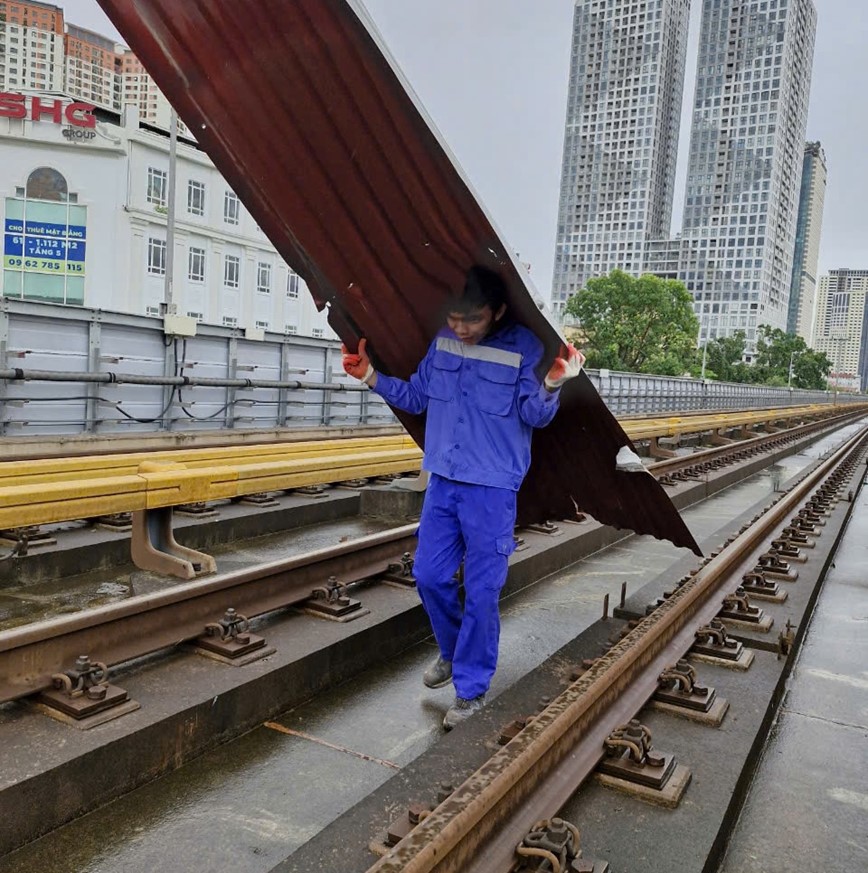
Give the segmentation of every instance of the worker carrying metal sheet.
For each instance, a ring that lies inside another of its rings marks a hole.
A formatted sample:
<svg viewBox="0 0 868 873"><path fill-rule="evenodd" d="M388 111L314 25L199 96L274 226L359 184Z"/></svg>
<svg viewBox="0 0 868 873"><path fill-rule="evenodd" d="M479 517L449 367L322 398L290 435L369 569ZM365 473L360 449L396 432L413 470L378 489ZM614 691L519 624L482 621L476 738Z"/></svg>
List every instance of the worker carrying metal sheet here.
<svg viewBox="0 0 868 873"><path fill-rule="evenodd" d="M347 373L364 382L392 406L413 414L427 412L424 469L431 473L422 513L414 569L418 589L441 653L422 678L433 689L453 682L457 697L443 720L447 731L482 707L496 668L500 625L498 599L507 576L509 556L515 549L516 496L530 465L532 430L549 424L557 411L560 386L579 374L585 356L568 344L552 364L542 383L535 373L543 354L543 343L529 330L508 317L505 286L499 274L479 266L469 269L462 295L449 302L445 326L436 336L423 360L408 381L375 372L366 351L366 339L360 340L356 355L344 349L343 366ZM464 606L460 602L456 571L464 560Z"/></svg>

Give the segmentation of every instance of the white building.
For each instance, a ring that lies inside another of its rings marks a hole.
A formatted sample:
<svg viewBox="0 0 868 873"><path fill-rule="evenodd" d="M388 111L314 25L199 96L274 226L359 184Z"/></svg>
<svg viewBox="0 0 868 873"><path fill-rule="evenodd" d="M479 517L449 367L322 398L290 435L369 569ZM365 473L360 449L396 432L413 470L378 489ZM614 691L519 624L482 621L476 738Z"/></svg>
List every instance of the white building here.
<svg viewBox="0 0 868 873"><path fill-rule="evenodd" d="M760 323L786 330L801 175L816 24L814 0L703 0L700 40L682 236L677 240L662 240L649 245L647 268L653 272L678 276L692 292L700 322L700 342L744 329L751 347Z"/></svg>
<svg viewBox="0 0 868 873"><path fill-rule="evenodd" d="M851 391L868 389L868 355L865 350L868 339L868 308L865 303L868 292L868 270L836 269L821 277L817 297L817 315L814 331L814 349L825 353L833 364L829 380L829 386Z"/></svg>
<svg viewBox="0 0 868 873"><path fill-rule="evenodd" d="M802 169L802 177L787 325L787 332L801 336L809 347L814 347L814 329L817 313L817 272L827 178L826 157L820 142L806 143Z"/></svg>
<svg viewBox="0 0 868 873"><path fill-rule="evenodd" d="M64 22L62 9L50 4L38 2L15 2L11 0L0 0L0 92L27 90L60 91L64 86Z"/></svg>
<svg viewBox="0 0 868 873"><path fill-rule="evenodd" d="M568 298L583 288L587 280L619 268L638 274L644 270L644 247L648 240L669 236L687 44L690 0L577 0L575 5L552 296L554 312L562 313Z"/></svg>
<svg viewBox="0 0 868 873"><path fill-rule="evenodd" d="M98 119L68 98L40 93L15 95L15 102L0 104L0 210L4 223L3 296L157 316L166 295L169 143L167 134L140 126L137 109L129 107L123 120L103 112ZM323 314L317 312L303 282L282 260L204 153L191 141L178 146L173 284L173 298L178 314L211 324L289 334L334 337Z"/></svg>

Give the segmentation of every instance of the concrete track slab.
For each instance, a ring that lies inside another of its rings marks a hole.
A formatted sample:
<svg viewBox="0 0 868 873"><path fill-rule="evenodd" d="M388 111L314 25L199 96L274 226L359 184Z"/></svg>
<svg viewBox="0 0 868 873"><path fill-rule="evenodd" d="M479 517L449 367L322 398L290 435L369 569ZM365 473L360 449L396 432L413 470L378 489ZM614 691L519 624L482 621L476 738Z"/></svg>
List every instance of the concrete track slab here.
<svg viewBox="0 0 868 873"><path fill-rule="evenodd" d="M388 760L391 753L410 775L412 757L430 746L434 750L447 740L434 771L448 772L462 745L461 731L442 738L439 723L452 695L449 688L431 692L421 686L418 675L435 650L429 642L354 680L336 691L281 716L280 723L310 735L309 746L321 746L321 740L348 750L335 755L363 754ZM538 664L600 616L602 595L608 592L615 604L622 579L635 576L639 585L663 570L679 553L647 537L621 541L616 547L535 585L504 603L503 655L492 693L495 706L508 685ZM711 537L725 519L768 497L775 485L774 477L763 473L744 485L731 487L714 498L721 501L717 510L702 506L684 511L692 530ZM583 658L599 654L604 637L621 626L620 621L600 624L577 645L571 655L547 665L545 672L555 689L571 667ZM544 683L526 676L521 708L485 713L483 742L488 744L501 724L534 707L540 695L548 692ZM101 827L107 807L55 833L91 833L116 846L118 859L124 857L124 833L116 837ZM50 866L51 853L31 857L30 853L52 842L54 834L8 858L17 864L16 873L66 873ZM350 807L358 797L349 791L345 798L342 784L329 763L316 772L325 787L330 785L341 810ZM202 816L182 811L178 814L190 824L185 838L192 856L196 840L204 840L206 852L210 833L196 824ZM220 785L200 782L199 809L206 809L220 803ZM136 838L155 847L165 845L161 830L145 828ZM148 820L137 813L136 802L141 790L115 803L125 805L127 818ZM187 766L152 785L155 793L172 779L184 783ZM334 624L322 622L310 632L314 637L333 636ZM231 839L229 826L225 824L228 845L244 847L243 828ZM123 869L128 873L155 869L125 863L108 869ZM280 771L281 745L269 746L275 757L270 766ZM223 856L225 866L232 866L236 859L231 848ZM261 857L260 870L270 870L275 862ZM151 691L151 708L159 702L156 686ZM332 818L322 816L317 828L325 826ZM171 870L168 853L160 866ZM249 791L255 795L258 783L251 781ZM171 808L172 791L168 791L167 809ZM810 461L793 459L795 467ZM230 756L235 743L224 747ZM371 782L371 789L379 785L379 777ZM294 644L303 647L304 640L296 638ZM594 574L585 576L583 565ZM137 691L134 696L148 703ZM174 692L183 696L183 686Z"/></svg>
<svg viewBox="0 0 868 873"><path fill-rule="evenodd" d="M864 486L857 498L854 513L828 575L789 684L788 693L730 844L720 873L788 873L794 869L815 870L862 871L868 869L868 670L868 491Z"/></svg>
<svg viewBox="0 0 868 873"><path fill-rule="evenodd" d="M211 751L184 768L183 776L169 777L146 786L133 798L125 798L98 812L99 827L79 832L75 827L31 845L26 852L3 860L3 873L18 873L35 869L57 873L109 873L164 870L168 873L196 870L232 871L236 873L255 873L284 857L288 847L300 847L320 829L319 821L334 817L394 773L393 768L262 726L229 745Z"/></svg>

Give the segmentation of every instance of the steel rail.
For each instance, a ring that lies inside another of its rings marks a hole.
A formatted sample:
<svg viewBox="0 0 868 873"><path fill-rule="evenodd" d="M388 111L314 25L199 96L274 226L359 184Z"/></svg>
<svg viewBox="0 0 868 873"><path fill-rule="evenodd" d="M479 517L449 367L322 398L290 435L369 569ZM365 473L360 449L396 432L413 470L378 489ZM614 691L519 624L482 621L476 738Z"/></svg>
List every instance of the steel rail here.
<svg viewBox="0 0 868 873"><path fill-rule="evenodd" d="M479 873L508 868L516 847L534 821L554 813L596 766L603 737L637 711L653 692L659 672L690 646L696 625L706 622L720 610L720 599L732 583L733 575L750 570L758 550L769 544L779 526L868 436L868 428L862 428L801 482L769 508L757 522L744 531L595 664L413 829L409 834L371 867L367 873ZM544 787L545 791L534 801L535 792Z"/></svg>
<svg viewBox="0 0 868 873"><path fill-rule="evenodd" d="M251 618L307 599L311 590L330 576L362 578L382 570L390 560L415 547L415 524L384 531L340 546L178 586L156 594L145 595L84 612L0 632L0 702L26 696L51 686L51 675L62 670L80 654L97 652L101 661L113 666L201 635L203 626L231 606ZM751 447L753 439L692 455L685 459L721 458L725 453ZM648 468L653 473L670 462L663 461Z"/></svg>
<svg viewBox="0 0 868 873"><path fill-rule="evenodd" d="M52 675L67 669L81 653L88 653L111 666L202 636L206 624L219 620L230 606L250 618L297 604L333 575L343 582L353 582L384 572L388 564L414 548L417 524L408 524L333 547L174 587L162 592L140 596L73 615L40 622L0 633L0 704L51 687Z"/></svg>
<svg viewBox="0 0 868 873"><path fill-rule="evenodd" d="M865 417L866 410L858 410L845 412L793 427L789 427L773 433L759 435L747 439L734 441L729 444L701 450L685 455L658 460L648 467L655 476L669 475L707 462L724 459L729 455L752 450L782 440L797 439L828 427L836 426Z"/></svg>

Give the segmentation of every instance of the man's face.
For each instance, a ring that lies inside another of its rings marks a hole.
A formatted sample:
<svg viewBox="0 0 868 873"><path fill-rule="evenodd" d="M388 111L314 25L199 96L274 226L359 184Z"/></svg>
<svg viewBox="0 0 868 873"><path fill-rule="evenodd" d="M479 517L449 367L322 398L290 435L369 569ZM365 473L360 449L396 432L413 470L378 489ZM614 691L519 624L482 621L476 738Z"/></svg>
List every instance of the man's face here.
<svg viewBox="0 0 868 873"><path fill-rule="evenodd" d="M483 307L465 312L450 312L447 316L447 325L456 335L461 342L471 345L476 344L488 334L491 324L502 316L506 306L502 307L498 313L494 313L489 304Z"/></svg>

